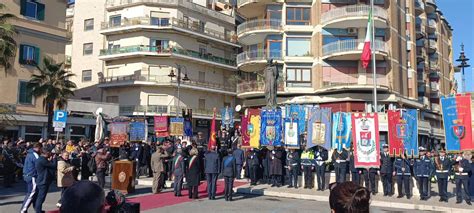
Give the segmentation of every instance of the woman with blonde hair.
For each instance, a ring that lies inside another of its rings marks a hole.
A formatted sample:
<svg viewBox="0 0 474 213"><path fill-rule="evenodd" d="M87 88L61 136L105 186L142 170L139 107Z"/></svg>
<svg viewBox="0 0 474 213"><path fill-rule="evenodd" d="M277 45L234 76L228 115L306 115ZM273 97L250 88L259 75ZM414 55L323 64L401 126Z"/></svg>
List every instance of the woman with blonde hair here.
<svg viewBox="0 0 474 213"><path fill-rule="evenodd" d="M75 167L70 164L69 156L70 156L69 152L64 150L59 158L57 165L57 184L58 188L61 188L61 197L64 193L65 190L69 187L74 184L75 180L73 175L73 171ZM61 207L61 198L60 199L56 205L57 207Z"/></svg>
<svg viewBox="0 0 474 213"><path fill-rule="evenodd" d="M200 170L200 162L198 158L198 149L194 148L192 148L189 153L190 155L188 163L186 170L186 180L189 194L188 195L189 199L197 199L198 197L198 187L200 183L200 175L201 177Z"/></svg>

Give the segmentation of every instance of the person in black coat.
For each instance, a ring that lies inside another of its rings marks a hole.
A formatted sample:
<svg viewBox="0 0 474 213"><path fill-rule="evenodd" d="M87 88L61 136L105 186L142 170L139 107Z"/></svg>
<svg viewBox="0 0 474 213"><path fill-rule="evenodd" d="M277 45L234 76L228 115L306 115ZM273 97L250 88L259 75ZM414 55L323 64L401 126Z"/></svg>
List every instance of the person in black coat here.
<svg viewBox="0 0 474 213"><path fill-rule="evenodd" d="M186 169L185 175L188 188L188 192L189 199L198 199L198 187L200 183L201 173L201 168L197 149L193 148L189 153L190 155Z"/></svg>
<svg viewBox="0 0 474 213"><path fill-rule="evenodd" d="M236 158L232 155L232 151L230 148L227 152L228 156L224 157L221 170L222 170L222 175L224 176L225 184L225 200L228 201L232 201L232 193L234 180L237 174L237 169Z"/></svg>
<svg viewBox="0 0 474 213"><path fill-rule="evenodd" d="M258 154L258 150L251 148L251 151L247 157L249 176L251 181L250 185L257 185L258 177L258 170L260 166L260 164Z"/></svg>
<svg viewBox="0 0 474 213"><path fill-rule="evenodd" d="M279 187L282 185L283 167L284 154L280 147L276 147L275 149L270 152L270 170L269 172L272 177L272 183L271 187L275 187L275 186Z"/></svg>
<svg viewBox="0 0 474 213"><path fill-rule="evenodd" d="M216 191L216 187L218 175L220 173L221 165L220 167L221 162L220 158L216 151L216 147L211 147L211 150L205 154L205 169L207 184L208 182L207 188L208 196L209 200L215 200Z"/></svg>
<svg viewBox="0 0 474 213"><path fill-rule="evenodd" d="M153 175L153 173L151 167L151 157L152 153L150 145L148 141L147 143L143 143L142 146L143 153L140 164L142 167L142 174L145 174L145 176L148 172L148 177L152 177Z"/></svg>
<svg viewBox="0 0 474 213"><path fill-rule="evenodd" d="M270 182L271 177L269 173L270 162L270 158L271 152L265 147L263 147L260 152L260 154L262 161L262 169L263 167L262 174L262 180L265 184L269 184Z"/></svg>
<svg viewBox="0 0 474 213"><path fill-rule="evenodd" d="M347 163L349 156L347 150L343 149L341 151L337 150L334 151L332 157L332 159L335 171L336 177L336 182L338 183L342 183L346 181L346 177Z"/></svg>
<svg viewBox="0 0 474 213"><path fill-rule="evenodd" d="M357 168L355 168L354 156L354 152L352 150L350 153L350 160L349 164L351 176L351 181L356 184L360 186L361 186L360 178L362 171L361 169Z"/></svg>
<svg viewBox="0 0 474 213"><path fill-rule="evenodd" d="M143 154L143 150L140 142L132 142L131 150L130 154L131 158L131 160L136 162L136 178L138 179L141 174L140 169L140 164Z"/></svg>
<svg viewBox="0 0 474 213"><path fill-rule="evenodd" d="M172 169L174 177L174 195L178 197L182 196L181 193L183 181L183 177L185 172L185 158L182 149L177 149L175 156L173 159Z"/></svg>
<svg viewBox="0 0 474 213"><path fill-rule="evenodd" d="M51 152L47 147L43 147L41 155L35 162L35 167L37 174L36 185L37 183L38 193L37 198L34 206L36 212L42 212L42 206L45 200L50 186L54 179L56 170L56 163L53 159Z"/></svg>
<svg viewBox="0 0 474 213"><path fill-rule="evenodd" d="M244 151L241 148L241 144L237 144L237 148L232 152L232 154L234 157L236 161L237 168L237 172L236 177L237 179L241 179L241 173L242 167L244 163L245 159L244 155Z"/></svg>
<svg viewBox="0 0 474 213"><path fill-rule="evenodd" d="M326 180L325 178L326 166L325 162L328 160L328 150L323 147L318 145L316 148L314 155L314 159L316 171L317 180L318 188L321 192L325 190L325 186Z"/></svg>
<svg viewBox="0 0 474 213"><path fill-rule="evenodd" d="M388 144L384 144L383 147L383 151L381 154L381 160L380 175L382 182L383 186L383 190L384 196L391 196L393 195L392 188L392 183L393 163L394 159L390 156L388 148Z"/></svg>
<svg viewBox="0 0 474 213"><path fill-rule="evenodd" d="M439 151L439 156L435 158L435 173L437 178L438 184L438 190L440 198L439 202L448 202L447 188L449 172L451 171L452 163L450 159L446 156L446 151L443 149Z"/></svg>

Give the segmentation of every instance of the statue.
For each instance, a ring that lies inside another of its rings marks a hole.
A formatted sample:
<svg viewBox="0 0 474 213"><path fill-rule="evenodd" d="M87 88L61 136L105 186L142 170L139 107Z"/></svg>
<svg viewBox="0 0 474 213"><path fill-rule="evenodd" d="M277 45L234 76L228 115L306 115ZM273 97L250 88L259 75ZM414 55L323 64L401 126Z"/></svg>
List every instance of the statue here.
<svg viewBox="0 0 474 213"><path fill-rule="evenodd" d="M265 95L266 103L268 108L275 108L277 105L277 92L278 86L277 82L278 82L279 73L277 67L273 62L273 59L269 59L267 62L267 66L264 70L265 80Z"/></svg>

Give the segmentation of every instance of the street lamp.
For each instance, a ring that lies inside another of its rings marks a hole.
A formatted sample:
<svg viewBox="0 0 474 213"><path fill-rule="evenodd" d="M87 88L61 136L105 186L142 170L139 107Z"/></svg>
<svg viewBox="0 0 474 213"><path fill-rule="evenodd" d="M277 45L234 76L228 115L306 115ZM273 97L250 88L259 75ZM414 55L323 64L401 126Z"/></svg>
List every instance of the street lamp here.
<svg viewBox="0 0 474 213"><path fill-rule="evenodd" d="M469 67L470 65L467 64L467 62L469 59L465 56L464 49L464 44L461 44L461 52L459 58L455 61L461 62L457 67L461 68L462 72L462 83L463 93L467 92L466 91L465 80L465 76L464 69L465 67Z"/></svg>
<svg viewBox="0 0 474 213"><path fill-rule="evenodd" d="M187 69L186 66L182 65L176 64L177 68L177 74L176 76L173 69L171 69L171 70L169 75L168 75L171 79L175 77L177 77L177 89L178 95L177 93L178 102L176 110L176 116L177 118L179 114L178 114L180 106L180 88L181 80L184 81L185 82L190 80L188 77L187 73ZM186 71L183 78L181 79L181 69L183 66Z"/></svg>

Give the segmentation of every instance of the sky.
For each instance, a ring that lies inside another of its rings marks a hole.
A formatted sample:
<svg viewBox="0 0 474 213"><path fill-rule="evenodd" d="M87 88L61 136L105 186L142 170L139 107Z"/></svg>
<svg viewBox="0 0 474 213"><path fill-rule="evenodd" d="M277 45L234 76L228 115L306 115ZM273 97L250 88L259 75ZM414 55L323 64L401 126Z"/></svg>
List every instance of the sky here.
<svg viewBox="0 0 474 213"><path fill-rule="evenodd" d="M465 69L466 91L470 92L474 91L474 52L474 0L436 0L437 5L454 30L453 33L453 40L452 44L454 49L454 67L460 64L455 60L459 58L461 50L460 44L464 42L464 50L466 55L469 59L468 64L472 66ZM455 77L458 83L458 92L462 92L462 87L461 74L456 72Z"/></svg>

